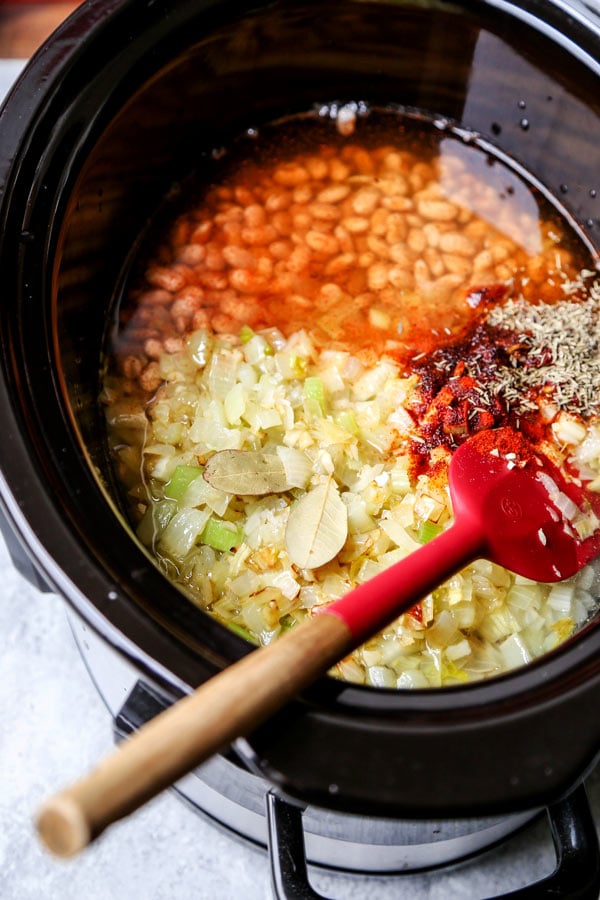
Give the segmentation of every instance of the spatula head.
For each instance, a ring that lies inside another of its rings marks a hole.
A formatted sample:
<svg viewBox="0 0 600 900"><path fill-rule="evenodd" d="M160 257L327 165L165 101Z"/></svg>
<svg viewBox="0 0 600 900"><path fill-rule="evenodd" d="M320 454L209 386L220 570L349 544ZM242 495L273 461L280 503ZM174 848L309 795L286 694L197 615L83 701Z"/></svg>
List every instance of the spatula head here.
<svg viewBox="0 0 600 900"><path fill-rule="evenodd" d="M600 525L594 511L599 500L572 481L568 481L560 470L511 429L499 429L465 442L453 455L449 476L451 497L455 516L468 517L478 525L484 538L487 558L520 575L540 582L556 582L572 576L600 552ZM569 509L569 499L574 502Z"/></svg>

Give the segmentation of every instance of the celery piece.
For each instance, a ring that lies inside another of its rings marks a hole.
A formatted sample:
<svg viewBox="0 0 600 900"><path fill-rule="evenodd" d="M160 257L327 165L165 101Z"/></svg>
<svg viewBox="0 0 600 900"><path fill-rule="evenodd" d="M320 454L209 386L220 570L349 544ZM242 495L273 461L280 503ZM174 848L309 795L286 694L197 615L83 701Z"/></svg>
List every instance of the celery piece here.
<svg viewBox="0 0 600 900"><path fill-rule="evenodd" d="M359 427L354 412L350 410L342 410L337 416L335 420L338 425L350 433L350 434L355 436L359 434Z"/></svg>
<svg viewBox="0 0 600 900"><path fill-rule="evenodd" d="M201 475L203 469L199 466L181 465L177 465L169 482L166 484L164 493L166 498L178 501L182 499L191 482Z"/></svg>
<svg viewBox="0 0 600 900"><path fill-rule="evenodd" d="M281 627L282 632L288 631L292 629L296 624L296 619L288 613L281 618L279 623Z"/></svg>
<svg viewBox="0 0 600 900"><path fill-rule="evenodd" d="M238 624L233 622L229 622L227 627L239 636L252 643L257 644L258 642L256 638L249 630Z"/></svg>
<svg viewBox="0 0 600 900"><path fill-rule="evenodd" d="M443 529L440 525L427 520L421 524L417 537L418 541L423 544L427 543L439 535Z"/></svg>
<svg viewBox="0 0 600 900"><path fill-rule="evenodd" d="M200 538L200 542L208 545L219 551L230 551L242 542L243 536L241 529L233 523L213 517L211 517L206 524Z"/></svg>
<svg viewBox="0 0 600 900"><path fill-rule="evenodd" d="M255 333L248 325L243 325L240 330L239 334L240 340L242 344L246 344L254 337Z"/></svg>
<svg viewBox="0 0 600 900"><path fill-rule="evenodd" d="M312 415L321 417L326 414L326 403L324 386L321 378L317 376L308 376L304 382L304 395L307 411Z"/></svg>

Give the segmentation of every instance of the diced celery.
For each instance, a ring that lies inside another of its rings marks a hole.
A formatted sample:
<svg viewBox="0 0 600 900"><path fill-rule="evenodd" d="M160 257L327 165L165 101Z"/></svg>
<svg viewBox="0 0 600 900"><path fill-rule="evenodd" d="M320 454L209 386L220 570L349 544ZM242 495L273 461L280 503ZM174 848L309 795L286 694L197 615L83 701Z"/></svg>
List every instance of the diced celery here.
<svg viewBox="0 0 600 900"><path fill-rule="evenodd" d="M233 622L229 622L228 625L229 629L251 643L255 644L259 643L256 638L249 630L238 624Z"/></svg>
<svg viewBox="0 0 600 900"><path fill-rule="evenodd" d="M178 465L175 469L171 478L165 487L165 497L174 500L180 500L184 495L191 482L201 475L203 469L199 466L182 465Z"/></svg>
<svg viewBox="0 0 600 900"><path fill-rule="evenodd" d="M255 333L248 325L243 325L240 330L239 334L240 340L242 344L246 344L254 337Z"/></svg>
<svg viewBox="0 0 600 900"><path fill-rule="evenodd" d="M443 529L442 526L428 520L422 523L419 529L417 537L418 541L423 544L427 543L439 535Z"/></svg>
<svg viewBox="0 0 600 900"><path fill-rule="evenodd" d="M308 376L304 382L304 395L306 408L308 413L314 416L324 416L326 413L326 402L324 386L321 378L317 376Z"/></svg>
<svg viewBox="0 0 600 900"><path fill-rule="evenodd" d="M289 614L287 614L280 619L280 624L282 632L288 631L292 629L296 624L296 620Z"/></svg>
<svg viewBox="0 0 600 900"><path fill-rule="evenodd" d="M359 434L359 428L354 413L350 410L343 410L337 415L335 420L338 425L350 433L355 436Z"/></svg>
<svg viewBox="0 0 600 900"><path fill-rule="evenodd" d="M200 541L220 551L229 551L240 544L243 539L243 534L241 529L233 523L213 517L211 517L206 524L200 536Z"/></svg>

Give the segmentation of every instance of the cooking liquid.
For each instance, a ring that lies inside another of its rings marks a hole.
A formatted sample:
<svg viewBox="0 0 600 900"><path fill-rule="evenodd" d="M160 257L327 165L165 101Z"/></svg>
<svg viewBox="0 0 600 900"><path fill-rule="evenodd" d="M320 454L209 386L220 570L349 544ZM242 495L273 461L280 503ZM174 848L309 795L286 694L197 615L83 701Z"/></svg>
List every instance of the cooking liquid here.
<svg viewBox="0 0 600 900"><path fill-rule="evenodd" d="M587 303L597 260L561 211L542 190L472 137L419 114L377 111L335 117L325 108L320 114L291 119L251 131L209 161L203 182L192 178L159 215L122 291L117 321L107 344L108 369L104 394L116 467L134 521L139 521L163 568L203 607L256 640L269 640L325 599L328 587L339 593L367 575L358 565L366 552L356 527L341 555L317 573L292 573L304 587L283 603L271 592L249 624L239 597L232 597L226 576L215 593L202 574L200 591L194 585L194 565L163 552L158 525L147 534L148 508L164 499L157 467L148 473L146 413L154 423L150 442L182 449L178 422L160 420L161 401L173 397L178 383L195 384L188 360L177 374L177 361L198 345L198 335L213 335L220 346L242 347L257 334L272 342L274 353L286 338L307 332L315 352L339 352L354 360L338 377L355 380L383 359L391 361L409 387L402 426L396 418L389 441L379 424L361 437L365 465L405 458L416 512L406 526L413 539L425 521L438 530L450 521L444 480L450 451L471 433L511 422L564 461L552 430L562 410L554 404L551 383L528 388L527 406L512 406L503 399L500 375L519 365L541 367L547 348L524 346L522 335L507 323L489 327L486 317L515 298L529 305ZM374 644L339 666L341 677L387 686L422 686L486 676L536 655L571 633L575 623L569 614L556 618L531 653L517 642L519 629L495 632L484 616L502 605L515 586L509 573L476 564L463 597L454 586L419 605ZM570 418L584 430L594 417L571 397ZM395 512L393 496L365 516L365 525ZM425 676L400 658L429 653ZM256 571L276 564L264 555L249 561ZM254 608L265 587L257 583L247 596ZM584 599L575 618L586 618L592 600ZM456 668L462 654L472 655L472 665ZM503 657L496 646L515 637ZM233 501L225 518L242 515ZM481 607L475 616L464 612L469 603ZM212 454L196 453L198 465ZM315 601L314 583L324 590ZM588 572L583 592L592 587Z"/></svg>
<svg viewBox="0 0 600 900"><path fill-rule="evenodd" d="M209 164L211 183L207 188L194 177L162 214L143 251L138 283L121 307L120 327L107 351L118 359L145 337L185 334L192 324L190 311L206 310L209 323L218 332L236 331L243 324L256 328L279 327L285 335L308 326L318 343L345 346L373 360L385 352L406 366L417 353L426 353L452 340L489 305L520 294L531 303L553 303L565 297L565 284L573 281L581 271L595 269L597 260L547 196L476 141L420 115L374 112L356 119L349 135L347 122L339 130L323 115L287 120L246 134ZM168 323L162 314L150 319L148 289L166 287L180 303ZM164 242L165 223L181 205L188 208L169 229Z"/></svg>

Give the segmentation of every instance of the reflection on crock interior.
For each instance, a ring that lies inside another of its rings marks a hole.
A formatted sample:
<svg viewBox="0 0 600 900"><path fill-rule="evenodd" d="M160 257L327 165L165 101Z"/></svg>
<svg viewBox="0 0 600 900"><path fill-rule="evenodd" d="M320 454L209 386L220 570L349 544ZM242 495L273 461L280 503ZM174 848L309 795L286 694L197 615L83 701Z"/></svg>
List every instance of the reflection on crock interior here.
<svg viewBox="0 0 600 900"><path fill-rule="evenodd" d="M125 281L107 348L103 394L115 469L137 533L164 572L191 600L250 641L264 644L442 532L452 521L446 472L453 450L472 434L500 426L517 430L566 472L600 488L600 451L598 342L600 289L592 253L545 195L478 142L418 113L345 109L345 115L309 114L250 131L211 161L208 184L199 177L180 187L175 208L162 209ZM592 565L558 585L534 583L481 559L460 572L335 667L334 674L349 681L387 688L421 688L472 682L521 666L555 648L591 617L598 578Z"/></svg>

